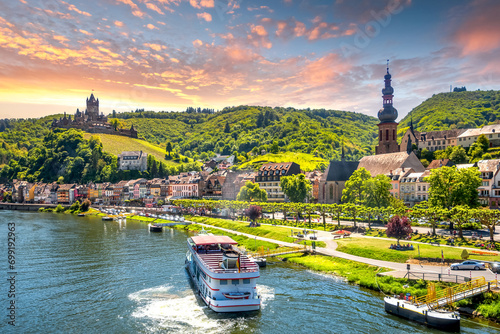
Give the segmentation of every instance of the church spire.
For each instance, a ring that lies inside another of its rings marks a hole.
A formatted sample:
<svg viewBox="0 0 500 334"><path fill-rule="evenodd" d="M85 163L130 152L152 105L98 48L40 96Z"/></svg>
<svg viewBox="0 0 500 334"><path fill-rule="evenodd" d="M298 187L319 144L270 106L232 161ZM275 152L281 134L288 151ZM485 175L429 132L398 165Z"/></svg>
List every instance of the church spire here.
<svg viewBox="0 0 500 334"><path fill-rule="evenodd" d="M387 72L384 78L385 87L382 89L383 97L383 108L378 112L378 116L379 120L383 123L394 122L398 116L397 110L393 106L394 89L391 85L391 75L389 71L389 60L387 60Z"/></svg>

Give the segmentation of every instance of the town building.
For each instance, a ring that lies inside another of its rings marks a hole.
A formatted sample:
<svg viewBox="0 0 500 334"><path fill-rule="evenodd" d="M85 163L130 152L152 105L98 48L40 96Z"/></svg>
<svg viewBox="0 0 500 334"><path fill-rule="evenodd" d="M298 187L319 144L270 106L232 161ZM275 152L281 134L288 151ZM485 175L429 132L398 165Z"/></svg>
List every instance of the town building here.
<svg viewBox="0 0 500 334"><path fill-rule="evenodd" d="M125 151L118 155L118 170L132 170L147 171L147 153L140 151Z"/></svg>
<svg viewBox="0 0 500 334"><path fill-rule="evenodd" d="M346 182L358 167L359 163L358 161L346 161L343 159L340 161L331 161L328 167L322 176L319 183L318 202L325 204L341 203L342 193Z"/></svg>
<svg viewBox="0 0 500 334"><path fill-rule="evenodd" d="M281 177L286 176L296 175L301 173L300 166L293 162L286 162L282 163L268 163L261 166L255 179L255 183L259 184L260 188L266 191L269 202L281 202L286 201L286 197L282 190L280 185Z"/></svg>
<svg viewBox="0 0 500 334"><path fill-rule="evenodd" d="M254 182L256 177L257 173L250 171L228 171L223 185L222 186L222 200L236 200L238 194L240 190L245 184L247 181Z"/></svg>

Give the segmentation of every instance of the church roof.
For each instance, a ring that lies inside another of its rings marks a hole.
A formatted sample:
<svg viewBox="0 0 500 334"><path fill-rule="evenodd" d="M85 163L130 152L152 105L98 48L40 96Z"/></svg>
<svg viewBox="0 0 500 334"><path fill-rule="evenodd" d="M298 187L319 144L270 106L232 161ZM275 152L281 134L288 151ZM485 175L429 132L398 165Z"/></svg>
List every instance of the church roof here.
<svg viewBox="0 0 500 334"><path fill-rule="evenodd" d="M329 181L347 181L352 174L357 168L360 162L357 161L331 161L328 167L323 175L321 179L322 182Z"/></svg>
<svg viewBox="0 0 500 334"><path fill-rule="evenodd" d="M382 154L363 157L359 162L358 169L362 167L369 171L372 177L382 174L383 175L389 174L399 168L411 168L415 172L423 172L425 168L416 155L412 151L409 155L407 152L398 152L394 153Z"/></svg>
<svg viewBox="0 0 500 334"><path fill-rule="evenodd" d="M438 160L433 160L427 167L428 170L445 166L451 167L455 164L449 159L436 159Z"/></svg>

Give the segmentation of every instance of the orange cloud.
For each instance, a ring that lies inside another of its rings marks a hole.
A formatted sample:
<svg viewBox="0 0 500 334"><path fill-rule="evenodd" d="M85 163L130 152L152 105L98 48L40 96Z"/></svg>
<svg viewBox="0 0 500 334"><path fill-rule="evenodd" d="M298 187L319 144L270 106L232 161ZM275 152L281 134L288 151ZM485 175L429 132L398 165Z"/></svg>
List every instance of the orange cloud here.
<svg viewBox="0 0 500 334"><path fill-rule="evenodd" d="M123 27L124 25L124 23L120 21L116 20L115 22L114 20L114 24L118 27Z"/></svg>
<svg viewBox="0 0 500 334"><path fill-rule="evenodd" d="M199 9L204 8L214 8L214 0L189 0L190 3L192 7Z"/></svg>
<svg viewBox="0 0 500 334"><path fill-rule="evenodd" d="M265 28L261 25L253 25L253 23L250 27L251 29L251 33L247 35L247 39L256 47L260 47L261 46L265 48L269 49L272 47L272 43L270 42L268 33Z"/></svg>
<svg viewBox="0 0 500 334"><path fill-rule="evenodd" d="M144 43L143 45L152 49L159 52L160 51L167 48L166 47L166 46L160 44L148 43Z"/></svg>
<svg viewBox="0 0 500 334"><path fill-rule="evenodd" d="M89 13L84 11L79 10L77 7L72 4L68 4L67 2L62 1L60 2L67 6L68 10L74 11L82 15L90 17L91 16L93 16Z"/></svg>
<svg viewBox="0 0 500 334"><path fill-rule="evenodd" d="M79 29L80 32L88 36L94 35L93 34L85 30L81 29Z"/></svg>
<svg viewBox="0 0 500 334"><path fill-rule="evenodd" d="M146 6L147 8L156 12L159 14L164 15L164 13L159 7L154 4L150 3L146 3Z"/></svg>
<svg viewBox="0 0 500 334"><path fill-rule="evenodd" d="M201 40L197 39L193 41L193 46L202 46L203 44L203 42Z"/></svg>
<svg viewBox="0 0 500 334"><path fill-rule="evenodd" d="M500 16L500 3L479 2L472 2L465 21L461 23L459 29L455 34L454 38L457 43L462 46L462 51L463 55L469 55L489 52L500 48L500 20L498 19Z"/></svg>
<svg viewBox="0 0 500 334"><path fill-rule="evenodd" d="M158 29L159 31L159 28L158 28L152 24L147 24L146 27L151 30Z"/></svg>
<svg viewBox="0 0 500 334"><path fill-rule="evenodd" d="M212 17L211 14L207 13L208 12L205 12L201 13L197 13L197 17L200 19L204 19L205 21L210 22L212 21Z"/></svg>
<svg viewBox="0 0 500 334"><path fill-rule="evenodd" d="M139 9L139 7L131 0L114 0L117 1L118 3L122 3L130 6L132 10L132 14L137 17L142 18L147 15L145 13Z"/></svg>

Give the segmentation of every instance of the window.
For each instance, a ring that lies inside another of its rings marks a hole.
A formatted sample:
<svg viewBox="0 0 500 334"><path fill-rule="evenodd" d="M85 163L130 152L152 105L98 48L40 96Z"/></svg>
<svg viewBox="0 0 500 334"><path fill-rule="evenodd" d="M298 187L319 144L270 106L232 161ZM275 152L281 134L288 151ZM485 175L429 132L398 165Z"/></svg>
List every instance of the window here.
<svg viewBox="0 0 500 334"><path fill-rule="evenodd" d="M330 185L329 191L330 195L330 198L332 201L334 192L333 186L334 185ZM500 184L500 181L499 182Z"/></svg>
<svg viewBox="0 0 500 334"><path fill-rule="evenodd" d="M220 285L227 285L227 280L220 280Z"/></svg>
<svg viewBox="0 0 500 334"><path fill-rule="evenodd" d="M417 186L417 191L421 191L421 186L419 186L421 185Z"/></svg>
<svg viewBox="0 0 500 334"><path fill-rule="evenodd" d="M233 279L232 282L232 284L236 285L239 284L239 279Z"/></svg>
<svg viewBox="0 0 500 334"><path fill-rule="evenodd" d="M422 186L422 191L426 191L426 186Z"/></svg>
<svg viewBox="0 0 500 334"><path fill-rule="evenodd" d="M243 279L243 284L250 284L250 279Z"/></svg>
<svg viewBox="0 0 500 334"><path fill-rule="evenodd" d="M482 186L489 186L489 181L482 181Z"/></svg>

